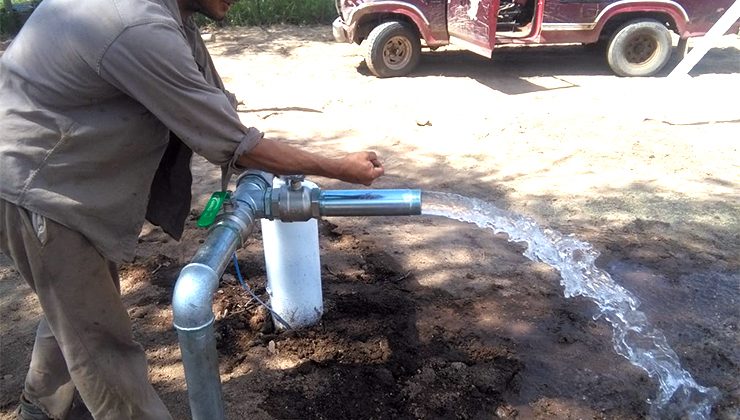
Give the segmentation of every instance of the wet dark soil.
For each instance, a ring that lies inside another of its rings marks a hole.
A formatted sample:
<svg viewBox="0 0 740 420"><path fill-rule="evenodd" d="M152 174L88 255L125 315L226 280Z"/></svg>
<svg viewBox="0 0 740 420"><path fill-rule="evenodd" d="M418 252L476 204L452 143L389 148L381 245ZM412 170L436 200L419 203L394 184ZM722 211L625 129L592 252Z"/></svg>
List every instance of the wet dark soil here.
<svg viewBox="0 0 740 420"><path fill-rule="evenodd" d="M421 230L443 230L453 225L462 235L449 239L449 248L476 242L497 252L491 259L458 271L446 287L429 287L418 280L424 270L409 268L403 247L370 234L379 224L349 223L344 219L320 221L324 313L319 325L299 330L276 331L268 311L251 297L236 278L233 266L227 269L214 300L217 342L227 418L304 419L429 419L554 418L635 419L649 417L648 399L656 395L656 383L613 351L609 326L592 318L597 308L584 298L564 299L556 271L522 257L523 246L507 242L505 237L444 219L421 217L410 222ZM603 232L582 231L603 253L598 263L643 300L643 309L656 327L663 329L687 369L703 384L718 387L723 393L713 412L713 418L734 419L740 405L737 388L738 355L736 351L737 317L717 317L716 313L732 314L737 276L720 276L737 268L729 250L688 253L688 244L679 245L660 224L638 220L628 226ZM154 227L142 237L137 260L121 267L125 300L129 305L136 339L148 349L153 382L176 419L190 416L170 310L172 290L181 268L189 261L176 252L160 253L180 246ZM260 232L256 231L245 248L238 252L240 269L253 293L268 302ZM714 285L731 293L704 293L708 307L698 307L692 303L706 278L696 273L696 267L704 265L715 273ZM189 222L187 232L192 247L197 246L207 234ZM5 394L2 406L10 410L16 401L13 395ZM684 259L668 261L667 255L684 255Z"/></svg>
<svg viewBox="0 0 740 420"><path fill-rule="evenodd" d="M324 253L322 271L325 312L319 324L302 330L275 331L268 311L254 300L237 281L233 267L228 268L214 301L218 347L225 399L230 419L257 412L271 419L376 419L391 418L414 419L567 418L642 418L648 411L646 397L655 390L646 375L615 354L610 345L610 330L590 318L594 309L587 301L566 301L560 293L556 274L517 255L521 247L511 244L511 258L523 266L513 268L511 287L493 284L484 290L431 288L419 284L413 272L403 267L393 246L382 247L371 238L357 236L329 221L321 221L321 242ZM137 280L151 284L146 289L158 291L138 298L137 306L167 308L173 282L183 264L157 253L124 268L123 275L130 278L149 272ZM259 249L259 231L250 244L256 249L239 251L240 271L247 274L246 282L255 294L267 302L265 269ZM153 324L149 312L133 310L132 317L160 331L170 327L168 316ZM471 282L478 275L461 271L458 282ZM486 318L500 319L509 326L486 326Z"/></svg>

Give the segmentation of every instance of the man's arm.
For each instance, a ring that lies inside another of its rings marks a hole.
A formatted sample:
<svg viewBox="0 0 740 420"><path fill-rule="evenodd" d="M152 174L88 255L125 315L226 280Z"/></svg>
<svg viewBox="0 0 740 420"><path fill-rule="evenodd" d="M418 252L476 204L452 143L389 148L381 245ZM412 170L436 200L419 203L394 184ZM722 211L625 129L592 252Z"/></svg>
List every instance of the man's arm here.
<svg viewBox="0 0 740 420"><path fill-rule="evenodd" d="M340 158L330 158L303 150L294 147L276 140L263 139L247 153L242 154L236 163L242 167L264 170L277 174L293 174L316 175L369 186L373 181L385 172L375 152L369 151L350 153Z"/></svg>
<svg viewBox="0 0 740 420"><path fill-rule="evenodd" d="M258 129L245 127L224 92L208 84L198 69L189 46L178 30L169 23L155 23L127 28L108 49L101 64L100 76L143 105L194 151L217 165L227 165L264 170L279 174L294 174L317 175L367 185L383 173L382 166L373 152L352 153L340 158L329 158L305 151L274 140L264 140Z"/></svg>
<svg viewBox="0 0 740 420"><path fill-rule="evenodd" d="M177 26L172 22L153 22L128 28L120 34L108 48L101 61L99 72L102 78L142 105L173 132L194 152L219 166L232 165L236 154L247 152L261 140L262 134L258 129L244 126L228 97L222 90L209 84L201 73L193 57L191 49Z"/></svg>

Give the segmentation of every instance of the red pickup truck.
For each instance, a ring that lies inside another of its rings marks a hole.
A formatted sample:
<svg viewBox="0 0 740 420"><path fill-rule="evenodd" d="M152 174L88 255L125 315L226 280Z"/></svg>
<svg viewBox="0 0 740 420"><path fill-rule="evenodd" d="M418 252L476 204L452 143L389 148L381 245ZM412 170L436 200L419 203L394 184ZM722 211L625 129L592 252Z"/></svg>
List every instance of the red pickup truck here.
<svg viewBox="0 0 740 420"><path fill-rule="evenodd" d="M678 35L678 47L681 53L685 52L687 38L704 35L732 4L734 0L405 0L335 0L339 16L333 23L334 38L339 42L366 43L366 62L372 73L379 77L403 76L411 72L419 62L422 45L433 50L441 46L453 44L490 58L495 46L510 44L532 45L574 43L586 44L605 43L607 62L615 74L622 76L650 76L660 71L670 59L673 46L672 32ZM738 32L737 21L731 31Z"/></svg>

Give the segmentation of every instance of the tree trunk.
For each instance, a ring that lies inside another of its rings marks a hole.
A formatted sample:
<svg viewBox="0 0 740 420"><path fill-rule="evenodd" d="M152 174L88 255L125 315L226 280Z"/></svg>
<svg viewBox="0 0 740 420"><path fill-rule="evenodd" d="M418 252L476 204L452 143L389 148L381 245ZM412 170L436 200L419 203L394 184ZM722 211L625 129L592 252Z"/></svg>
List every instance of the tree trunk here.
<svg viewBox="0 0 740 420"><path fill-rule="evenodd" d="M8 11L12 10L12 0L3 0L3 6L6 11Z"/></svg>

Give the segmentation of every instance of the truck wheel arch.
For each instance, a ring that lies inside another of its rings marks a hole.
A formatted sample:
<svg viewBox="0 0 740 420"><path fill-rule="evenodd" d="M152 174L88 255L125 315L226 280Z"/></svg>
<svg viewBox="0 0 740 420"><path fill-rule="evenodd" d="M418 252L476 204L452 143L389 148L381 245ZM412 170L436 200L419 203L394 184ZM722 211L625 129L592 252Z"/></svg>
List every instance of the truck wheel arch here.
<svg viewBox="0 0 740 420"><path fill-rule="evenodd" d="M648 5L641 4L639 9L630 5L630 1L614 3L614 7L604 9L597 18L595 30L599 34L598 39L603 40L611 38L615 31L628 22L641 19L649 19L665 23L669 29L681 36L686 32L688 21L688 16L685 10L679 5L673 2L659 3Z"/></svg>
<svg viewBox="0 0 740 420"><path fill-rule="evenodd" d="M356 25L357 29L354 34L352 42L359 44L368 37L371 31L378 25L391 21L397 21L405 23L409 28L415 31L420 38L424 40L428 46L443 45L439 40L435 39L429 29L429 23L424 16L420 15L417 11L405 6L395 6L393 11L366 9L362 9L357 11L358 16L352 16L357 21Z"/></svg>

